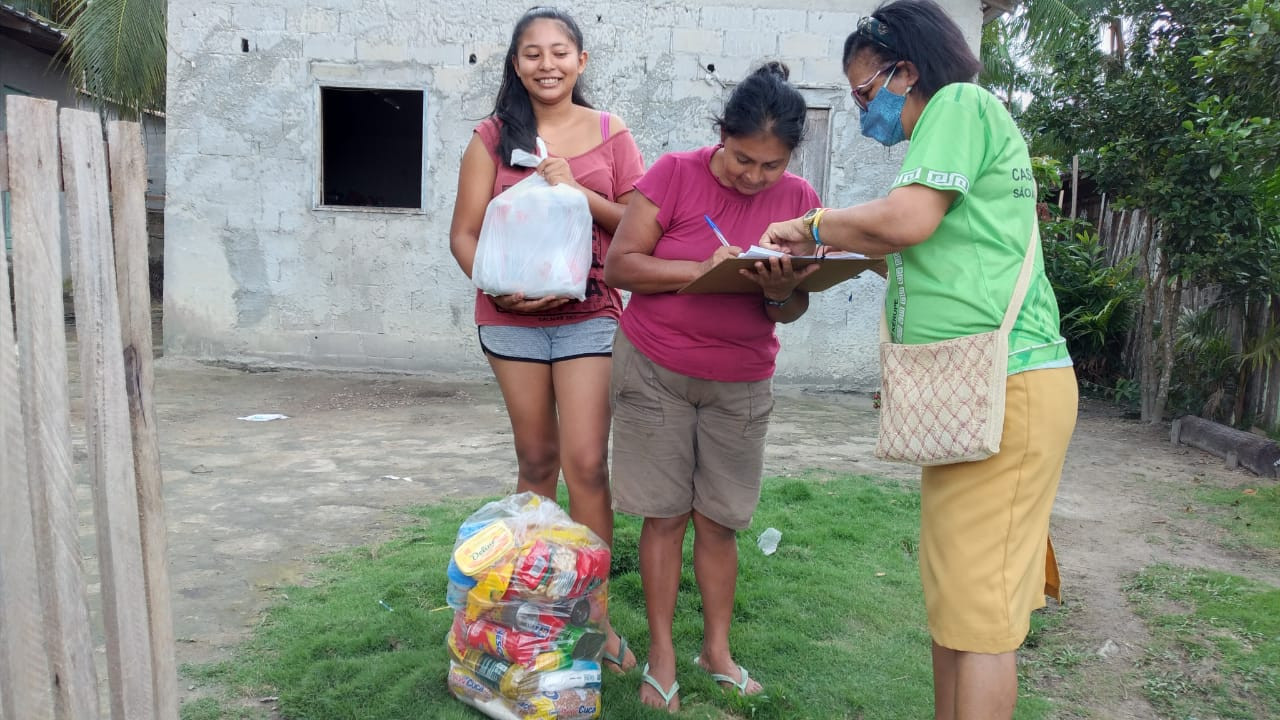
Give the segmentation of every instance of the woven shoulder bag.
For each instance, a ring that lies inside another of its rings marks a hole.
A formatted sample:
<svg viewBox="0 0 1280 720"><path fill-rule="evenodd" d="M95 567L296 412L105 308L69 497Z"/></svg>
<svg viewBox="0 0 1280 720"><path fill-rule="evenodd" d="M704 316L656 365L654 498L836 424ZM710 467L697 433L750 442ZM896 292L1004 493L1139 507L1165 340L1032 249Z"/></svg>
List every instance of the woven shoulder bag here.
<svg viewBox="0 0 1280 720"><path fill-rule="evenodd" d="M1010 332L1028 290L1035 250L1039 243L1038 223L1035 224L1014 291L1000 327L992 331L926 344L904 344L891 342L884 310L880 322L882 377L880 425L875 455L881 459L927 466L984 460L998 452L1003 431Z"/></svg>

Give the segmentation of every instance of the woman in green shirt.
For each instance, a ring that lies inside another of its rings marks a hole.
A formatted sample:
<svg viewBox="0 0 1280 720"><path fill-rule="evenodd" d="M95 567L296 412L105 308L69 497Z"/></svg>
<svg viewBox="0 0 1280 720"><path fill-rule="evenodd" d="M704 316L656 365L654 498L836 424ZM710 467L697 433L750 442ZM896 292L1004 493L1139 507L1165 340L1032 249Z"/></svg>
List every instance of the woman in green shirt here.
<svg viewBox="0 0 1280 720"><path fill-rule="evenodd" d="M1001 325L1034 229L1036 194L1026 145L1005 107L987 91L969 82L981 68L957 26L933 0L897 0L881 6L847 38L842 59L854 101L861 111L862 134L886 146L911 141L898 177L886 197L846 208L812 210L803 217L772 225L760 241L796 254L812 254L817 244L889 259L885 312L893 342L920 344L991 331ZM1057 576L1047 539L1050 512L1076 416L1078 396L1071 360L1060 332L1057 304L1037 247L1030 285L1010 336L1005 422L999 453L986 460L923 468L920 563L933 650L935 718L1011 718L1017 696L1016 651L1026 637L1031 612L1045 604L1046 576Z"/></svg>

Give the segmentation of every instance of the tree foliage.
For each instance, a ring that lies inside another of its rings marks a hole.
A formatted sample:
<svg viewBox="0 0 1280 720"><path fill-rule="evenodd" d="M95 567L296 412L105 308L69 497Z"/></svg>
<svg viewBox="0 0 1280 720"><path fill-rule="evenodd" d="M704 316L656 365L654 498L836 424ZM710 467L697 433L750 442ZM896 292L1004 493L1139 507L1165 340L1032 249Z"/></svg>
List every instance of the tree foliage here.
<svg viewBox="0 0 1280 720"><path fill-rule="evenodd" d="M1041 223L1045 269L1061 308L1061 330L1075 363L1079 379L1100 387L1113 388L1125 377L1122 360L1125 341L1132 326L1138 302L1142 294L1142 285L1133 272L1135 262L1132 257L1113 265L1106 260L1106 252L1092 226L1086 222L1058 217Z"/></svg>
<svg viewBox="0 0 1280 720"><path fill-rule="evenodd" d="M1275 72L1259 72L1257 67L1267 61L1276 70L1280 9L1259 0L1237 8L1235 0L1118 0L1129 29L1127 51L1121 56L1111 55L1077 27L1076 41L1051 55L1047 86L1025 115L1027 125L1080 156L1083 170L1122 204L1146 209L1158 223L1170 274L1204 283L1221 283L1235 293L1273 292L1277 286L1275 225L1280 218L1274 194L1265 189L1275 181L1280 101Z"/></svg>
<svg viewBox="0 0 1280 720"><path fill-rule="evenodd" d="M163 110L165 99L166 48L166 1L161 0L11 0L17 9L31 12L61 28L68 37L60 57L67 63L73 82L100 103L110 103L131 116L145 110Z"/></svg>
<svg viewBox="0 0 1280 720"><path fill-rule="evenodd" d="M1022 118L1036 150L1064 156L1079 155L1081 170L1119 207L1139 208L1148 215L1154 246L1141 254L1151 261L1140 340L1144 419L1155 422L1162 416L1176 363L1177 312L1183 287L1218 285L1226 302L1242 302L1280 293L1280 202L1275 191L1280 190L1280 7L1265 0L1112 0L1074 18L1059 7L1057 16L1068 22L1052 39L1035 33L1030 17L1044 18L1043 1L1028 4L1027 31L1038 67L1036 97ZM1087 0L1053 0L1048 7L1064 6L1085 7Z"/></svg>

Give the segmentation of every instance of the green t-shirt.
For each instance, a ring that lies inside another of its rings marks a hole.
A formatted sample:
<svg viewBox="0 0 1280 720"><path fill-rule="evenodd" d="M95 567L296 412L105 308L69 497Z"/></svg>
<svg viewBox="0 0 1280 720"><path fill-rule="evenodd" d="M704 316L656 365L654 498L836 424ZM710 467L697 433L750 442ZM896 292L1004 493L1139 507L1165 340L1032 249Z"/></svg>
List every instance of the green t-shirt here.
<svg viewBox="0 0 1280 720"><path fill-rule="evenodd" d="M886 309L893 340L917 345L998 329L1010 301L1036 218L1036 195L1027 147L1010 115L994 96L978 86L965 82L945 86L928 101L915 127L902 169L893 187L917 184L958 194L935 232L925 241L890 256ZM1072 365L1060 328L1058 306L1037 247L1029 288L1010 337L1009 373Z"/></svg>

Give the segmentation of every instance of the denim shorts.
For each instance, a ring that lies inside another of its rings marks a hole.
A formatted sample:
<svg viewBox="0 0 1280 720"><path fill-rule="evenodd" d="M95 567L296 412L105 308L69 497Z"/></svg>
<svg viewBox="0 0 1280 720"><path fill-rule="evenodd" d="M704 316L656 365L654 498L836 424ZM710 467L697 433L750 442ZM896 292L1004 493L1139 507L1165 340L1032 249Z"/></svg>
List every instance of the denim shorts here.
<svg viewBox="0 0 1280 720"><path fill-rule="evenodd" d="M480 344L486 355L497 359L544 363L550 363L584 357L612 356L612 348L619 321L611 317L598 317L570 324L542 327L526 327L487 325L478 327Z"/></svg>

